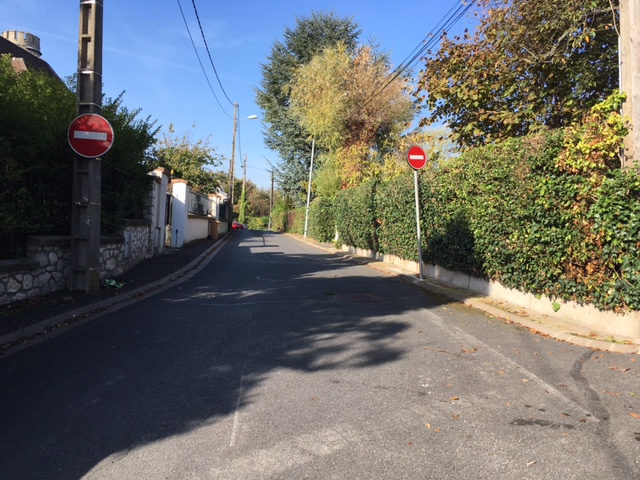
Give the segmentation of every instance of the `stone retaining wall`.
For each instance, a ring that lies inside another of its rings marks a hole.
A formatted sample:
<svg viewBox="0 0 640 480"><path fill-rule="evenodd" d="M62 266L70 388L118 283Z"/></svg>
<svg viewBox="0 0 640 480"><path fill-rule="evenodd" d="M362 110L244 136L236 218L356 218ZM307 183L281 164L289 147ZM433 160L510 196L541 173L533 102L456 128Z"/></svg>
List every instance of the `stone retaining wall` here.
<svg viewBox="0 0 640 480"><path fill-rule="evenodd" d="M29 238L27 248L27 259L0 262L0 306L68 288L70 275L70 247L71 241L69 236L34 236ZM125 222L122 236L101 238L100 255L100 279L115 278L144 260L152 257L154 253L153 238L154 233L148 220L131 220Z"/></svg>

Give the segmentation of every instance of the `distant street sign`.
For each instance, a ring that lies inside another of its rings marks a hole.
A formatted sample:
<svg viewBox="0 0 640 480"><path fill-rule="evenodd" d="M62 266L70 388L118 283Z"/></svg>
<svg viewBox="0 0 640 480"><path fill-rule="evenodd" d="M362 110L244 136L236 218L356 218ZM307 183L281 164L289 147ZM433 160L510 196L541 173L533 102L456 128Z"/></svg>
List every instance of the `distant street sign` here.
<svg viewBox="0 0 640 480"><path fill-rule="evenodd" d="M95 114L84 114L75 118L68 129L68 140L71 147L78 155L88 158L96 158L105 154L111 147L113 143L114 133L112 128L108 121L102 116Z"/></svg>
<svg viewBox="0 0 640 480"><path fill-rule="evenodd" d="M410 166L415 170L420 170L424 168L426 164L427 158L426 154L422 148L414 145L415 146L410 147L407 154L407 159Z"/></svg>

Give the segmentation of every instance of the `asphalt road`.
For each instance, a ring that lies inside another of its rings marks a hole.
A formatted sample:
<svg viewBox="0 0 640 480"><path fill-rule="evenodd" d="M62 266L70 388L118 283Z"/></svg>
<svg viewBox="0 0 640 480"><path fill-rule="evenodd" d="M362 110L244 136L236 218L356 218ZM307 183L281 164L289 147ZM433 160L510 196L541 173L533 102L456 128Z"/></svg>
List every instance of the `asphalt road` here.
<svg viewBox="0 0 640 480"><path fill-rule="evenodd" d="M269 232L238 231L201 272L161 293L57 334L0 359L0 479L560 479L640 479L640 361L637 356L597 352L551 340L434 295L356 262L323 252L287 236Z"/></svg>

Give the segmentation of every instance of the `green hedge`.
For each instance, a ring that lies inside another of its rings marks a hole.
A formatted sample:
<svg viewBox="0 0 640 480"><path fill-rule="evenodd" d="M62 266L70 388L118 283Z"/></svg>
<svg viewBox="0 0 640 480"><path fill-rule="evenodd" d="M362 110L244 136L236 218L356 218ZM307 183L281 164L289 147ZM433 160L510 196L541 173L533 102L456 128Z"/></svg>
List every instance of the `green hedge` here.
<svg viewBox="0 0 640 480"><path fill-rule="evenodd" d="M640 309L640 173L636 170L612 170L594 173L566 170L558 160L566 142L566 135L558 131L517 139L469 151L437 170L421 172L419 184L423 261L469 274L499 281L505 286L536 294L546 294L554 298L593 304L599 308L619 311ZM413 172L380 185L370 184L340 192L334 203L334 213L341 243L417 260Z"/></svg>
<svg viewBox="0 0 640 480"><path fill-rule="evenodd" d="M339 236L339 242L345 244L359 248L379 251L377 232L378 221L375 210L376 183L368 183L358 187L339 192L334 201L334 216Z"/></svg>
<svg viewBox="0 0 640 480"><path fill-rule="evenodd" d="M498 281L504 286L539 295L593 305L601 309L619 311L640 310L640 169L619 170L617 156L627 128L618 113L622 97L614 95L592 109L584 121L563 130L548 131L471 150L435 168L418 172L423 261L472 275ZM333 203L333 216L340 243L413 260L418 258L415 214L414 173L410 172L388 182L367 184L339 192ZM326 219L326 225L311 232L319 241L328 238L330 231L329 203L318 200L314 207L314 223Z"/></svg>
<svg viewBox="0 0 640 480"><path fill-rule="evenodd" d="M327 243L333 242L336 230L336 223L334 218L333 201L320 197L318 197L311 202L309 210L309 217L308 234L313 238L320 242Z"/></svg>

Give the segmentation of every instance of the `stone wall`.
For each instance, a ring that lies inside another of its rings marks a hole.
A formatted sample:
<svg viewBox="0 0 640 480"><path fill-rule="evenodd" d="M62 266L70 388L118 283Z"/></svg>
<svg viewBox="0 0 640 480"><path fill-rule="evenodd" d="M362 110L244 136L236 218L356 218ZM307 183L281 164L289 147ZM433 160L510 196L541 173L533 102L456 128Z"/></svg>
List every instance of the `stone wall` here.
<svg viewBox="0 0 640 480"><path fill-rule="evenodd" d="M164 245L166 194L169 174L163 169L159 168L150 173L150 183L145 205L144 219L134 220L123 220L122 231L115 237L101 237L100 256L100 279L115 278L132 268L140 262L162 252ZM70 249L71 241L69 236L33 236L28 239L26 259L0 261L0 306L69 288L70 274Z"/></svg>
<svg viewBox="0 0 640 480"><path fill-rule="evenodd" d="M70 275L70 247L71 241L69 236L31 236L28 241L26 259L0 262L0 305L12 303L68 288ZM115 278L133 267L140 262L153 256L153 230L148 220L125 221L122 236L101 238L100 255L100 279Z"/></svg>

